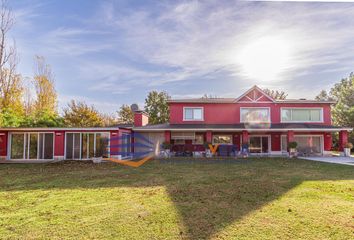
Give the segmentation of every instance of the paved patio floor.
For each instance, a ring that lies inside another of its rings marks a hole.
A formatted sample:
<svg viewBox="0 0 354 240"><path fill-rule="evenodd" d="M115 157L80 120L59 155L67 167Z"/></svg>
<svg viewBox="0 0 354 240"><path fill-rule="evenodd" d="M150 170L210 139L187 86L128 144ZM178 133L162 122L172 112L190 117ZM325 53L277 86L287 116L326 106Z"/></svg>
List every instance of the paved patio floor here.
<svg viewBox="0 0 354 240"><path fill-rule="evenodd" d="M330 157L299 157L300 159L304 159L309 160L322 162L333 163L341 164L345 165L349 165L354 166L354 157L347 157L337 156L334 156Z"/></svg>

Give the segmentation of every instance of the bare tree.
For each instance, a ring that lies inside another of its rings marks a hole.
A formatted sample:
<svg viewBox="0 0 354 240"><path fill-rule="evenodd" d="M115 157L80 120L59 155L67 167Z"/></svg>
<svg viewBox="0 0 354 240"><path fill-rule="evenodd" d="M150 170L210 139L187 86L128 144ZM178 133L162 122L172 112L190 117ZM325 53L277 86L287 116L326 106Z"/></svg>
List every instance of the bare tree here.
<svg viewBox="0 0 354 240"><path fill-rule="evenodd" d="M11 10L7 5L7 0L2 0L0 8L0 108L6 108L10 107L15 108L14 106L18 107L21 105L23 88L22 87L22 80L21 75L17 74L16 71L18 60L15 41L14 40L12 45L8 44L7 36L14 23L14 19Z"/></svg>

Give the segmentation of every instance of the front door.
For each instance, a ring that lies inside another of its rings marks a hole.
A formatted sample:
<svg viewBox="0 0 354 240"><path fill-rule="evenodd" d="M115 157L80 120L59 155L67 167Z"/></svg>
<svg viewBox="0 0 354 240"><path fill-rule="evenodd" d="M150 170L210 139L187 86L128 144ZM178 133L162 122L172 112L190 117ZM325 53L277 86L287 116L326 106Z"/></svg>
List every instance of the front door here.
<svg viewBox="0 0 354 240"><path fill-rule="evenodd" d="M249 139L249 149L250 153L268 153L269 151L269 137L267 136L250 136Z"/></svg>

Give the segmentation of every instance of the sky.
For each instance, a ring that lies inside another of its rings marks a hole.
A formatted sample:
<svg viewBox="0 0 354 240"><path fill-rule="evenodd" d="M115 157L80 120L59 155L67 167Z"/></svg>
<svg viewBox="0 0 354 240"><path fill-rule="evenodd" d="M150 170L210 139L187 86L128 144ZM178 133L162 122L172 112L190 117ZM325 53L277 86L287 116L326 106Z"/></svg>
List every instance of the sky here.
<svg viewBox="0 0 354 240"><path fill-rule="evenodd" d="M20 60L18 71L25 77L33 77L34 59L35 55L44 56L54 72L60 110L73 98L93 105L102 112L113 113L123 104L137 103L142 107L147 93L152 90L165 91L174 98L200 97L206 94L221 97L237 97L254 85L287 92L290 98L313 98L323 89L329 89L334 84L354 71L354 3L285 2L241 1L145 1L81 0L17 0L8 2L15 16L16 22L9 36L15 40Z"/></svg>

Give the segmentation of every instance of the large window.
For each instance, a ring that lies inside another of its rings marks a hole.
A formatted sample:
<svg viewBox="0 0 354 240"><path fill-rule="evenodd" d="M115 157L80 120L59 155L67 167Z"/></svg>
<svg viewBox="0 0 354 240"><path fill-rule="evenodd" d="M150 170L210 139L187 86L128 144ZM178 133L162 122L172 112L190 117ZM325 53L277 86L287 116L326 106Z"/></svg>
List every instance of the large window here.
<svg viewBox="0 0 354 240"><path fill-rule="evenodd" d="M108 156L109 133L66 133L66 159L87 159L95 157L104 157Z"/></svg>
<svg viewBox="0 0 354 240"><path fill-rule="evenodd" d="M232 135L213 135L212 142L212 144L232 144Z"/></svg>
<svg viewBox="0 0 354 240"><path fill-rule="evenodd" d="M322 144L321 137L319 136L314 136L308 135L310 136L294 136L294 141L298 143L297 150L301 153L321 153L322 151ZM288 151L287 136L282 134L281 139L281 151L286 152Z"/></svg>
<svg viewBox="0 0 354 240"><path fill-rule="evenodd" d="M13 159L53 159L54 151L54 140L53 133L11 133L11 145L10 158Z"/></svg>
<svg viewBox="0 0 354 240"><path fill-rule="evenodd" d="M323 112L321 108L282 108L281 111L281 116L282 122L322 122L323 120Z"/></svg>
<svg viewBox="0 0 354 240"><path fill-rule="evenodd" d="M270 122L270 113L269 108L241 108L241 122Z"/></svg>
<svg viewBox="0 0 354 240"><path fill-rule="evenodd" d="M184 107L184 112L183 119L186 121L203 121L204 117L203 116L203 108L201 107Z"/></svg>

